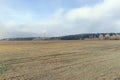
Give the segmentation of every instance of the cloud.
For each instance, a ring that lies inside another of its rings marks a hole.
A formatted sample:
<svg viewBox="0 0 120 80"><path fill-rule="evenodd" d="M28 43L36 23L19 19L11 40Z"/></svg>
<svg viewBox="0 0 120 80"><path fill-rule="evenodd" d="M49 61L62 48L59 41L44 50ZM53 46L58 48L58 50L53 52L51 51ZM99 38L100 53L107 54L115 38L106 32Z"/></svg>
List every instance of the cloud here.
<svg viewBox="0 0 120 80"><path fill-rule="evenodd" d="M94 6L86 6L79 8L74 9L69 11L68 12L66 15L67 20L71 22L71 23L80 24L82 25L78 27L84 26L84 27L86 30L86 32L117 32L119 27L120 30L120 26L115 23L119 20L120 20L120 14L119 16L120 10L120 1L116 0L104 0L103 2L99 3Z"/></svg>
<svg viewBox="0 0 120 80"><path fill-rule="evenodd" d="M62 8L57 9L53 14L45 17L45 20L44 18L40 19L39 15L34 14L34 12L25 11L21 11L9 8L4 7L3 9L1 8L0 14L1 14L8 17L5 21L3 21L4 19L0 21L0 28L2 28L1 32L11 32L16 34L16 36L20 36L21 35L15 33L17 32L26 34L25 35L25 36L29 35L31 33L37 36L38 36L43 33L47 33L50 36L58 36L65 35L82 33L99 32L119 32L120 28L120 1L116 0L103 0L103 1L90 6L86 5L82 6L83 7L72 8L68 10L67 11L64 7ZM8 35L7 37L11 35L5 34ZM29 34L27 34L28 32Z"/></svg>

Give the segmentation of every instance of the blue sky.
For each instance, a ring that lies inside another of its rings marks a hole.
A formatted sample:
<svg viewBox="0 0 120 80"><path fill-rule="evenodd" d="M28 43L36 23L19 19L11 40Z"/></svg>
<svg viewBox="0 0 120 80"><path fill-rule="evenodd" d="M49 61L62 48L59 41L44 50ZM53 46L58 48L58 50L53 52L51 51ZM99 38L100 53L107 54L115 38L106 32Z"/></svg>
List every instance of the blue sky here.
<svg viewBox="0 0 120 80"><path fill-rule="evenodd" d="M52 15L53 14L59 9L63 8L64 9L67 11L72 9L77 8L84 6L91 5L96 5L94 4L101 1L99 0L84 0L86 1L82 0L84 1L80 0L5 0L5 1L3 0L3 6L5 6L12 9L16 12L18 13L14 14L10 14L16 16L16 15L20 16L18 15L31 14L33 19L38 20L47 19L51 17Z"/></svg>
<svg viewBox="0 0 120 80"><path fill-rule="evenodd" d="M100 32L119 32L120 26L120 1L118 0L0 0L0 32L1 38L9 37L24 37L28 36L28 37L32 35L33 36L43 36L41 35L45 33L49 36L57 36L73 34L85 33Z"/></svg>

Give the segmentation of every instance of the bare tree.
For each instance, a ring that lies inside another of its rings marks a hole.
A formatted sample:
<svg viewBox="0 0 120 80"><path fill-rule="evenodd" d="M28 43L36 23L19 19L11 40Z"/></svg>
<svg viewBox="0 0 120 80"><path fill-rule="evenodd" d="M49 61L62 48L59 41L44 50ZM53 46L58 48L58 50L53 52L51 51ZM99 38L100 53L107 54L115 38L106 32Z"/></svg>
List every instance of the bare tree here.
<svg viewBox="0 0 120 80"><path fill-rule="evenodd" d="M111 40L116 40L116 35L112 35L111 38Z"/></svg>
<svg viewBox="0 0 120 80"><path fill-rule="evenodd" d="M104 38L106 40L110 40L110 35L108 34L106 34Z"/></svg>
<svg viewBox="0 0 120 80"><path fill-rule="evenodd" d="M101 33L99 36L100 41L101 40L105 39L104 38L104 37Z"/></svg>
<svg viewBox="0 0 120 80"><path fill-rule="evenodd" d="M120 35L116 34L116 40L120 40Z"/></svg>

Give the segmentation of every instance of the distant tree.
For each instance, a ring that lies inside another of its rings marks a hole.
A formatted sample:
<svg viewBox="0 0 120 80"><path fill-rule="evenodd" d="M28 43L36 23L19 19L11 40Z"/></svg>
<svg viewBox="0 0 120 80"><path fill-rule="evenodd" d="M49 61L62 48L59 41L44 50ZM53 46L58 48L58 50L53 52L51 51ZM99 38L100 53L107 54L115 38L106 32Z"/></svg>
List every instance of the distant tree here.
<svg viewBox="0 0 120 80"><path fill-rule="evenodd" d="M104 37L101 33L99 36L100 41L101 40L105 39L104 38Z"/></svg>
<svg viewBox="0 0 120 80"><path fill-rule="evenodd" d="M116 40L120 40L120 35L116 34Z"/></svg>
<svg viewBox="0 0 120 80"><path fill-rule="evenodd" d="M112 35L111 38L111 40L116 40L116 35Z"/></svg>
<svg viewBox="0 0 120 80"><path fill-rule="evenodd" d="M106 40L110 40L110 35L108 34L106 34L104 38Z"/></svg>

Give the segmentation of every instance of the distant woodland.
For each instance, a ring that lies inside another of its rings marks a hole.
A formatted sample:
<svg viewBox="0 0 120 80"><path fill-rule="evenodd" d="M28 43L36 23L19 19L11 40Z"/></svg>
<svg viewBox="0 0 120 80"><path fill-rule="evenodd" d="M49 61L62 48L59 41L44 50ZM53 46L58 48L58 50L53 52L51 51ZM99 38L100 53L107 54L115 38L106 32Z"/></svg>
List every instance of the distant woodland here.
<svg viewBox="0 0 120 80"><path fill-rule="evenodd" d="M79 34L71 35L56 37L33 37L19 38L11 38L1 39L4 40L120 40L120 33L90 33L88 34Z"/></svg>
<svg viewBox="0 0 120 80"><path fill-rule="evenodd" d="M81 34L71 35L58 37L53 37L49 39L51 39L55 40L53 39L64 40L120 40L120 33L91 33L89 34Z"/></svg>

